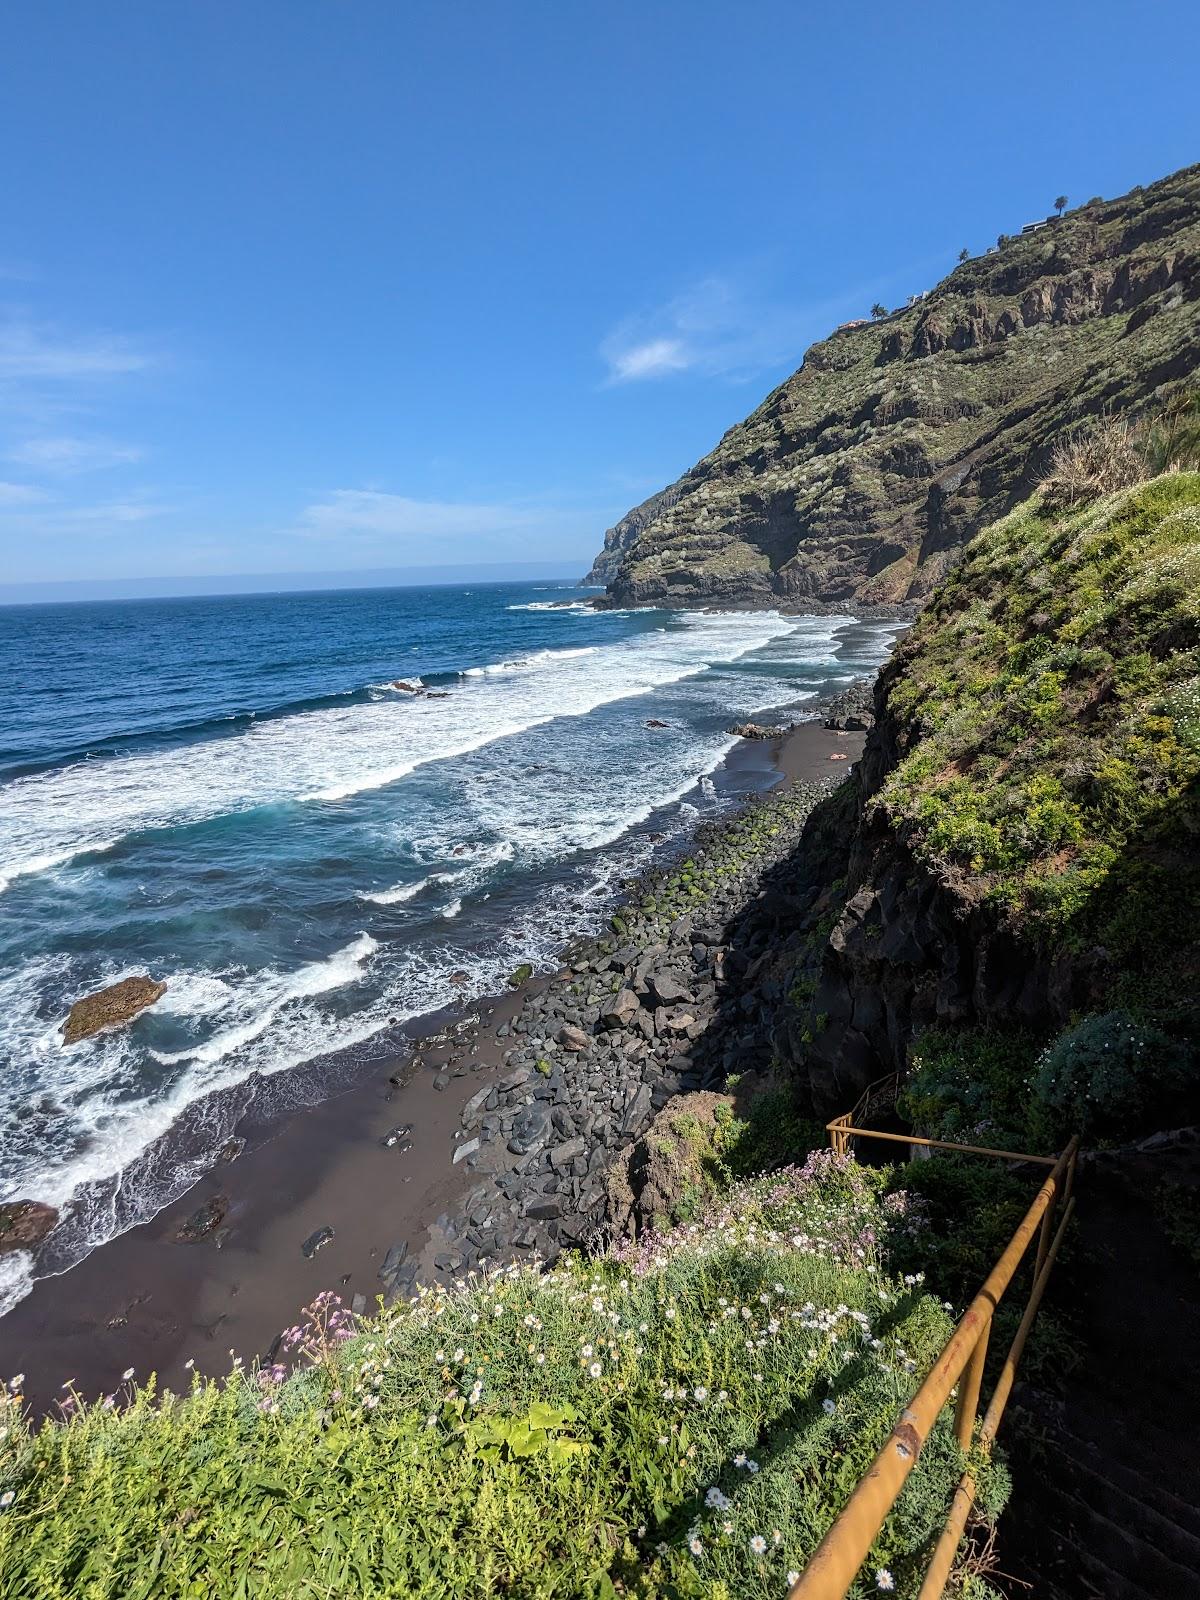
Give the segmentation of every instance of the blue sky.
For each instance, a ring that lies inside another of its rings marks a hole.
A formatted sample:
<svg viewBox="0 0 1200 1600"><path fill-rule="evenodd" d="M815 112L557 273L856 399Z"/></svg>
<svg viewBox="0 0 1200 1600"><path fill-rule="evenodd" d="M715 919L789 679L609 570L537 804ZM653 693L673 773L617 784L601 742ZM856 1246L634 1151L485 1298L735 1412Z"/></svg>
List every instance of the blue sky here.
<svg viewBox="0 0 1200 1600"><path fill-rule="evenodd" d="M1200 7L1169 1L1132 13L1126 4L822 6L755 0L471 0L450 4L378 0L9 0L0 23L0 145L7 157L0 221L0 583L266 573L333 573L510 560L581 571L609 522L694 462L838 321L936 282L964 244L978 250L1048 209L1055 196L1113 195L1200 158Z"/></svg>

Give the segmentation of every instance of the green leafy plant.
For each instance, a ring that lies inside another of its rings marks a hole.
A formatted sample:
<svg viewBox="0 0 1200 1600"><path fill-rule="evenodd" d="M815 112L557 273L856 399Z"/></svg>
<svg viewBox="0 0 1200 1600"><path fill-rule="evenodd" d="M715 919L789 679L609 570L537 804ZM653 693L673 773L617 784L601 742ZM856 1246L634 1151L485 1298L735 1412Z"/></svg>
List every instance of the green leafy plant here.
<svg viewBox="0 0 1200 1600"><path fill-rule="evenodd" d="M1193 1103L1200 1083L1195 1056L1189 1045L1120 1009L1089 1017L1057 1037L1039 1056L1029 1086L1052 1128L1063 1136L1075 1132L1085 1139L1130 1139L1154 1127L1166 1125Z"/></svg>

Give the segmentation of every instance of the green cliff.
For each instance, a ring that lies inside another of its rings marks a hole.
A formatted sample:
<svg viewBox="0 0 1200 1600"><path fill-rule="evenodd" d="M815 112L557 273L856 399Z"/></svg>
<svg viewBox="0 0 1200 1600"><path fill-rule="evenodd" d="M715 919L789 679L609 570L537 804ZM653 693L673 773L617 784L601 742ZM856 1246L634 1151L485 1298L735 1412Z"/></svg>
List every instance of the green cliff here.
<svg viewBox="0 0 1200 1600"><path fill-rule="evenodd" d="M947 1116L957 1128L977 1116L1017 1138L1056 1147L1074 1130L1089 1138L1129 1139L1186 1121L1200 1111L1197 906L1200 892L1200 472L1177 470L1073 508L1054 508L1042 492L980 535L906 636L876 684L876 725L859 768L810 825L800 851L824 893L779 958L794 1005L783 1014L777 1039L820 1111L837 1110L882 1072L915 1068L916 1111L926 1126ZM1007 1068L998 1071L994 1049L999 1034L1011 1039ZM923 1042L937 1033L937 1068Z"/></svg>
<svg viewBox="0 0 1200 1600"><path fill-rule="evenodd" d="M628 513L608 534L590 580L607 583L612 603L888 603L923 600L952 565L967 540L1030 493L1062 433L1102 411L1136 412L1200 363L1200 167L1191 167L1115 201L1096 200L961 265L917 303L878 321L844 326L808 350L800 368L679 481Z"/></svg>

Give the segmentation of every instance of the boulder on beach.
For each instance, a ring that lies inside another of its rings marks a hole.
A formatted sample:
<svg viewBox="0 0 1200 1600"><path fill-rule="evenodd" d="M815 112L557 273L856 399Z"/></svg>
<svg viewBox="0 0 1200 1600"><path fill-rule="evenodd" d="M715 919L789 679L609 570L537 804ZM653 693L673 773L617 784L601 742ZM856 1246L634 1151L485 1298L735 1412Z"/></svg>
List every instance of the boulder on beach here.
<svg viewBox="0 0 1200 1600"><path fill-rule="evenodd" d="M788 730L782 727L776 727L763 725L752 722L733 725L727 730L730 735L752 740L768 740L782 737Z"/></svg>
<svg viewBox="0 0 1200 1600"><path fill-rule="evenodd" d="M11 1251L31 1249L42 1241L58 1223L58 1211L52 1206L38 1201L18 1200L0 1204L0 1254Z"/></svg>
<svg viewBox="0 0 1200 1600"><path fill-rule="evenodd" d="M145 974L126 978L74 1003L62 1028L64 1044L72 1044L105 1029L124 1024L158 1000L168 985Z"/></svg>
<svg viewBox="0 0 1200 1600"><path fill-rule="evenodd" d="M622 987L601 1012L601 1020L607 1027L615 1029L627 1027L640 1010L639 996L627 987Z"/></svg>
<svg viewBox="0 0 1200 1600"><path fill-rule="evenodd" d="M221 1193L208 1199L183 1222L176 1231L175 1239L180 1242L193 1242L202 1238L216 1229L224 1219L229 1205L228 1197Z"/></svg>

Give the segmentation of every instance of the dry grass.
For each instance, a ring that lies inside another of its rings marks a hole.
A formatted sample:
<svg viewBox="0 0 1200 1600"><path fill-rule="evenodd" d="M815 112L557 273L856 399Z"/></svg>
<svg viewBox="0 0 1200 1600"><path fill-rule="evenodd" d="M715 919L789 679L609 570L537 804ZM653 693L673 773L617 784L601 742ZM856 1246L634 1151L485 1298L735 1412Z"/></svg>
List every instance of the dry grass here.
<svg viewBox="0 0 1200 1600"><path fill-rule="evenodd" d="M1055 509L1068 509L1140 482L1151 476L1138 432L1133 425L1111 415L1104 415L1088 428L1067 436L1056 445L1042 487L1048 505Z"/></svg>
<svg viewBox="0 0 1200 1600"><path fill-rule="evenodd" d="M1200 470L1200 391L1185 389L1175 394L1154 417L1133 423L1108 413L1058 441L1042 484L1047 506L1055 510L1067 510L1165 473Z"/></svg>

